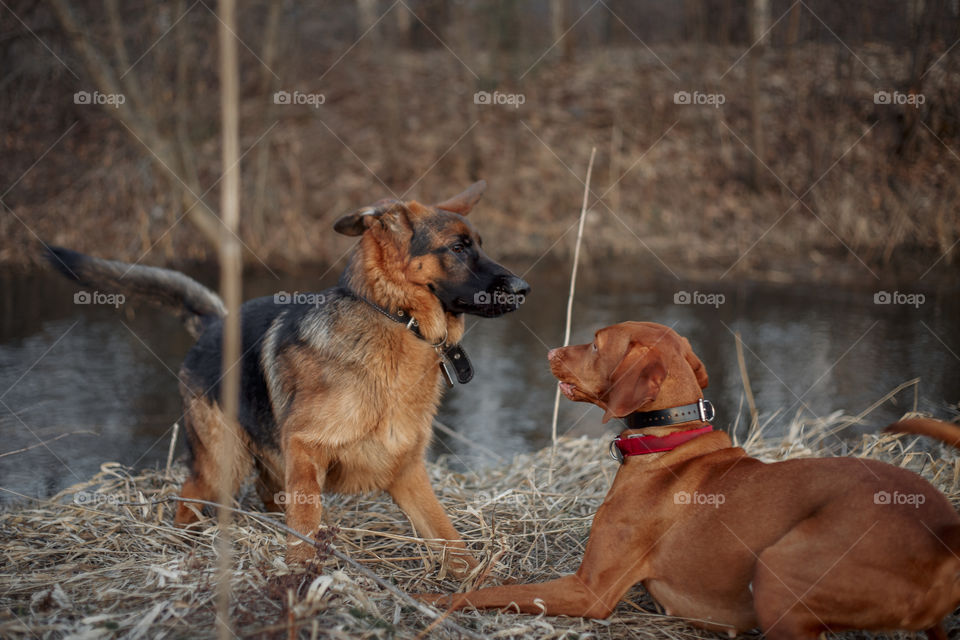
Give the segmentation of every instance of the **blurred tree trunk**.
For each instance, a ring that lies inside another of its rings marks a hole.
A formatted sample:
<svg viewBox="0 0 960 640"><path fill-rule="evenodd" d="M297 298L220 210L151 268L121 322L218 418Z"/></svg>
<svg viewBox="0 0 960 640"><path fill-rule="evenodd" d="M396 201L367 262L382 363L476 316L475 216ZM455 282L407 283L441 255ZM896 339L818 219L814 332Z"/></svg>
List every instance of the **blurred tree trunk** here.
<svg viewBox="0 0 960 640"><path fill-rule="evenodd" d="M613 185L610 191L610 205L612 210L619 215L621 202L620 193L620 181L622 166L621 160L623 141L622 129L619 125L620 120L619 113L614 112L614 123L611 130L610 151L610 180Z"/></svg>
<svg viewBox="0 0 960 640"><path fill-rule="evenodd" d="M359 38L375 25L377 21L377 4L376 0L356 0L357 26L356 24L357 34ZM402 5L395 8L397 10L404 10ZM275 5L280 3L275 0L273 3Z"/></svg>
<svg viewBox="0 0 960 640"><path fill-rule="evenodd" d="M792 74L793 53L799 39L801 11L803 7L801 3L797 2L791 7L787 30L786 40L785 44L786 48L787 66Z"/></svg>
<svg viewBox="0 0 960 640"><path fill-rule="evenodd" d="M749 18L751 41L753 48L747 56L748 96L750 106L751 134L753 153L750 178L751 186L755 189L759 189L764 168L762 159L765 155L761 111L759 84L759 65L766 47L767 33L770 22L770 11L769 0L750 0L750 14Z"/></svg>
<svg viewBox="0 0 960 640"><path fill-rule="evenodd" d="M565 30L564 0L551 0L550 7L551 42L558 42L561 38Z"/></svg>
<svg viewBox="0 0 960 640"><path fill-rule="evenodd" d="M771 23L771 15L770 0L751 0L751 14L750 18L751 22L751 34L753 42L757 42L761 46L766 45L769 39L768 31Z"/></svg>
<svg viewBox="0 0 960 640"><path fill-rule="evenodd" d="M496 29L496 38L493 52L494 60L494 69L498 85L506 79L513 79L523 72L518 69L516 56L520 35L519 18L517 5L511 0L497 0L495 8L494 24Z"/></svg>
<svg viewBox="0 0 960 640"><path fill-rule="evenodd" d="M282 11L286 4L286 0L273 0L269 5L269 9L261 54L262 63L259 84L259 91L266 99L266 106L263 113L262 130L266 131L273 121L276 107L272 97L279 88L275 74L271 71L277 57L277 38L279 23ZM265 139L257 148L255 163L254 194L250 220L252 231L258 239L263 239L267 228L265 211L266 207L266 193L269 176L270 162L270 145Z"/></svg>
<svg viewBox="0 0 960 640"><path fill-rule="evenodd" d="M397 44L401 47L407 47L411 45L412 31L412 24L413 18L409 10L403 6L398 6L393 11L397 33Z"/></svg>
<svg viewBox="0 0 960 640"><path fill-rule="evenodd" d="M707 39L705 13L705 6L702 0L684 0L683 5L683 31L685 36L688 41L694 41L702 45Z"/></svg>
<svg viewBox="0 0 960 640"><path fill-rule="evenodd" d="M732 36L734 28L733 23L733 4L732 0L724 0L721 7L722 14L719 23L719 31L718 36L719 44L725 46L729 44L732 40Z"/></svg>
<svg viewBox="0 0 960 640"><path fill-rule="evenodd" d="M440 43L445 41L449 18L454 3L443 0L407 0L406 5L419 19L413 20L411 24L411 47L419 50L432 49L444 46ZM396 8L404 8L403 3Z"/></svg>
<svg viewBox="0 0 960 640"><path fill-rule="evenodd" d="M921 94L923 90L923 81L926 72L933 60L934 54L932 44L938 25L938 18L946 13L945 0L913 0L909 3L911 31L910 67L906 90L910 94ZM901 129L901 136L897 151L899 156L908 156L915 150L917 134L924 110L908 105L903 110L903 123Z"/></svg>
<svg viewBox="0 0 960 640"><path fill-rule="evenodd" d="M151 102L143 92L133 73L125 72L119 75L92 42L86 31L79 27L68 0L51 0L51 5L57 19L92 80L102 93L129 96L129 100L117 108L105 105L105 111L117 119L137 141L147 147L154 162L163 174L172 173L178 182L177 188L184 187L182 200L186 217L195 225L214 246L219 246L221 224L213 208L202 195L203 191L195 170L189 171L194 153L192 147L174 143L169 137L162 134L158 119L149 106ZM113 46L118 60L127 59L121 31L115 30ZM108 2L108 12L112 8Z"/></svg>
<svg viewBox="0 0 960 640"><path fill-rule="evenodd" d="M190 85L190 60L192 60L189 32L190 24L185 20L179 24L175 35L177 43L176 62L175 97L175 133L179 149L187 149L191 152L182 154L185 174L194 181L199 182L198 173L192 147L188 124L191 116L189 105ZM177 0L175 7L176 15L181 16L187 10L185 0ZM174 188L179 188L182 202L186 202L189 196L189 192L184 185L176 184ZM170 224L174 224L176 219L176 212L170 211Z"/></svg>
<svg viewBox="0 0 960 640"><path fill-rule="evenodd" d="M860 18L862 38L863 41L867 41L872 40L873 33L874 15L875 12L871 2L861 1L860 8Z"/></svg>
<svg viewBox="0 0 960 640"><path fill-rule="evenodd" d="M551 0L550 7L551 43L560 48L561 60L568 63L573 61L575 42L573 32L566 32L570 28L572 9L569 0Z"/></svg>

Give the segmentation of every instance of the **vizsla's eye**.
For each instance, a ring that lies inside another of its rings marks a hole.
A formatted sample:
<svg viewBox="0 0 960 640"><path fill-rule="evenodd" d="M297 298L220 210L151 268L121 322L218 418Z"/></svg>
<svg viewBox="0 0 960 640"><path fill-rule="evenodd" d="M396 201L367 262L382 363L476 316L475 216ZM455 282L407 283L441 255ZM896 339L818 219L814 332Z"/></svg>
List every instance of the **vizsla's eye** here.
<svg viewBox="0 0 960 640"><path fill-rule="evenodd" d="M596 342L595 342L593 343L592 344L592 351L596 352L598 351L598 347Z"/></svg>

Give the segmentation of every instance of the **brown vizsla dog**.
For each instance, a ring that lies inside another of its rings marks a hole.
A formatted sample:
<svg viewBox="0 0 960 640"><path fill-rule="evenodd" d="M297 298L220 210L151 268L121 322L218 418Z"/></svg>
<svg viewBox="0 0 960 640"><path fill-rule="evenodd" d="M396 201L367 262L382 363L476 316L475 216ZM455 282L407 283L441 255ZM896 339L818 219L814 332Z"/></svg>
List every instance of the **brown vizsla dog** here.
<svg viewBox="0 0 960 640"><path fill-rule="evenodd" d="M604 419L624 418L628 427L614 444L624 460L604 501L596 514L581 565L576 574L543 583L494 587L451 596L423 595L423 599L454 608L515 608L525 613L606 618L631 586L640 582L669 615L683 617L702 627L732 634L758 627L770 638L815 638L825 630L925 630L931 638L947 638L940 623L960 602L960 518L944 496L916 473L873 460L849 458L799 459L767 464L747 456L724 432L710 430L710 406L700 401L708 380L704 366L685 339L666 326L630 321L599 330L593 343L551 350L548 359L568 399L596 404L606 411ZM925 419L912 419L892 425L894 430L926 434L956 444L960 439L959 427Z"/></svg>

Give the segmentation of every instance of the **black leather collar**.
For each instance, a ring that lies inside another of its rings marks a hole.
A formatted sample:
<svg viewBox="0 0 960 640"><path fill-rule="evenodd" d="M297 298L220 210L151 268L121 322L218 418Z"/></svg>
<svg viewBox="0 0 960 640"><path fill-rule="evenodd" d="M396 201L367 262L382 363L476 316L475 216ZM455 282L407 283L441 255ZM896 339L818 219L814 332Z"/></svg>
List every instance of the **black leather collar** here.
<svg viewBox="0 0 960 640"><path fill-rule="evenodd" d="M694 403L661 410L642 412L634 412L621 419L628 429L636 429L655 426L666 426L698 420L702 422L711 422L715 417L715 411L712 404L707 400L701 399Z"/></svg>
<svg viewBox="0 0 960 640"><path fill-rule="evenodd" d="M445 340L431 345L441 357L439 366L448 387L452 389L453 383L447 366L447 362L453 367L457 380L461 384L465 384L472 380L474 373L471 363L465 350L458 344L447 345ZM349 295L363 302L383 315L393 321L404 325L421 340L426 340L419 328L418 322L407 310L399 309L393 313L372 301L352 291L348 291Z"/></svg>

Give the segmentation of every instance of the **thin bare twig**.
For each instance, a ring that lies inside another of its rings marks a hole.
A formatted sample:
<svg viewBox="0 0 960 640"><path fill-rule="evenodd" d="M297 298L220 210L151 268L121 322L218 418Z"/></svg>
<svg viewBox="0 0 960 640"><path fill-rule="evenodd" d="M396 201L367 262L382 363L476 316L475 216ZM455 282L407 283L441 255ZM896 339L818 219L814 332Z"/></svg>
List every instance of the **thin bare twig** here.
<svg viewBox="0 0 960 640"><path fill-rule="evenodd" d="M579 222L578 231L575 248L566 314L566 322L563 346L567 346L570 340L572 312L580 250L585 220L592 170L596 150L594 146L591 152L584 189L584 193ZM559 385L556 390L552 421L551 430L553 446L557 445L557 428L560 394Z"/></svg>
<svg viewBox="0 0 960 640"><path fill-rule="evenodd" d="M234 429L237 424L240 389L240 367L234 366L241 358L240 310L241 304L241 255L238 235L240 211L239 132L239 69L237 46L236 0L220 0L218 7L218 38L220 50L220 71L222 138L222 165L225 169L220 195L223 226L219 245L220 255L220 289L227 312L223 322L222 368L224 372L220 400L222 421L221 428L226 431ZM235 457L234 451L228 450L219 456L219 495L218 518L217 633L219 640L230 640L234 635L229 614L231 585L230 578L233 552L229 526L233 513L224 505L232 499ZM237 446L234 438L223 438L232 450Z"/></svg>
<svg viewBox="0 0 960 640"><path fill-rule="evenodd" d="M50 439L33 444L33 445L16 450L7 452L0 454L0 458L25 452L38 447L44 446L67 436L80 434L97 435L95 431L83 430L81 431L77 431L64 433Z"/></svg>
<svg viewBox="0 0 960 640"><path fill-rule="evenodd" d="M179 423L175 422L173 426L173 430L168 451L165 468L165 476L169 477L171 468L179 430Z"/></svg>

